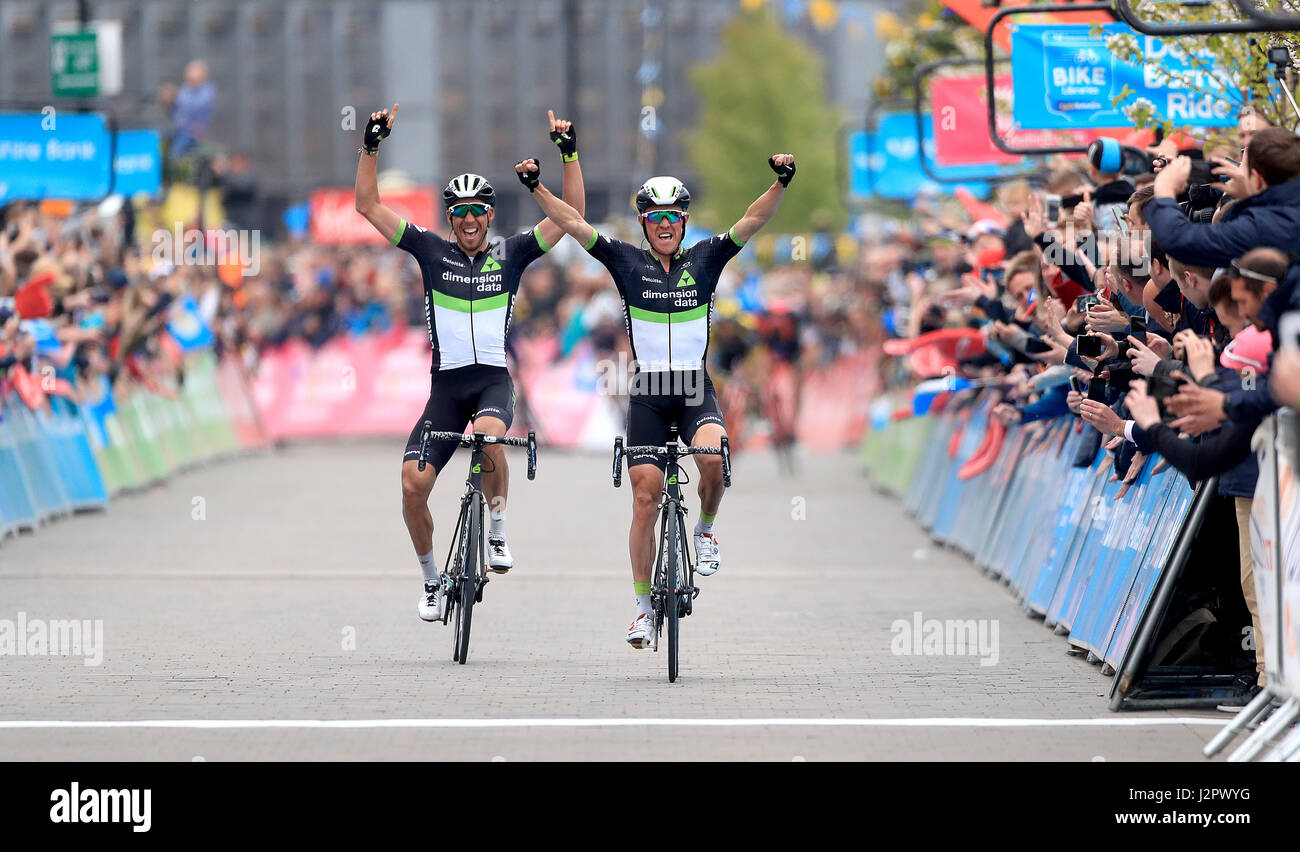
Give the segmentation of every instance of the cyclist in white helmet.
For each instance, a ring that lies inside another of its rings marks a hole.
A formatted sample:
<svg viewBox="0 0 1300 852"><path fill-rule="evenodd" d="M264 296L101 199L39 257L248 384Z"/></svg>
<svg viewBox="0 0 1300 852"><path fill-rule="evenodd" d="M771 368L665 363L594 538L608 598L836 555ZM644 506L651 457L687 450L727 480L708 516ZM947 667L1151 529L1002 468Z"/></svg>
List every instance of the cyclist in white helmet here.
<svg viewBox="0 0 1300 852"><path fill-rule="evenodd" d="M406 444L402 470L403 516L424 577L417 613L426 621L441 620L442 600L428 499L438 474L458 447L455 441L430 441L426 470L418 470L423 422L430 421L434 431L462 432L467 423L490 436L504 435L513 420L514 386L507 368L505 342L522 270L563 238L563 231L548 218L524 232L507 237L487 237L497 199L492 185L479 174L462 174L452 179L442 193L453 240L444 239L416 224L407 222L380 201L376 174L379 142L390 134L399 108L372 113L365 129L356 178L356 208L384 237L416 258L423 276L426 320L432 348L431 395ZM515 565L505 535L508 466L500 445L484 449L494 469L483 474L484 491L490 505L489 569L504 574ZM559 147L563 162L564 199L585 210L585 198L573 124L548 112L551 140Z"/></svg>
<svg viewBox="0 0 1300 852"><path fill-rule="evenodd" d="M634 202L648 249L602 236L582 218L583 214L549 192L540 182L540 167L532 158L516 164L516 173L549 218L609 269L622 300L636 367L631 387L626 440L628 446L665 445L672 423L688 445L719 447L726 427L705 366L713 295L723 267L774 214L795 171L793 154L776 154L767 161L778 177L728 231L684 249L682 245L691 197L685 186L673 176L652 177L639 189ZM660 457L631 455L628 460L634 503L629 543L637 610L625 640L635 648L645 648L654 640L650 593L657 501L662 489L664 460ZM700 518L693 531L698 573L709 577L721 567L721 557L714 526L723 492L721 459L717 456L694 455L699 477Z"/></svg>

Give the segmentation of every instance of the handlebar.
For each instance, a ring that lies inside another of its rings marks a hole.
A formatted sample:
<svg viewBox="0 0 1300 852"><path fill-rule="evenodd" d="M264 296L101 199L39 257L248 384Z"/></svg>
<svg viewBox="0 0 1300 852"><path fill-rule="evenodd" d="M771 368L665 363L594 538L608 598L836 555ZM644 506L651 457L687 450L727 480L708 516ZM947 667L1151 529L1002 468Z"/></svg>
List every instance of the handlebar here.
<svg viewBox="0 0 1300 852"><path fill-rule="evenodd" d="M670 455L669 447L664 446L642 445L624 447L624 452L629 455L650 455L665 456ZM722 449L713 447L676 447L673 454L678 456L700 454L719 455L723 453Z"/></svg>
<svg viewBox="0 0 1300 852"><path fill-rule="evenodd" d="M477 431L469 435L463 433L444 431L433 431L431 422L426 420L423 424L422 442L418 468L421 472L425 469L429 442L435 440L457 441L460 446L467 447L491 445L501 445L527 448L528 458L528 467L527 478L531 480L535 479L537 458L537 444L535 430L530 430L526 439L506 436L490 436Z"/></svg>
<svg viewBox="0 0 1300 852"><path fill-rule="evenodd" d="M621 486L624 455L684 456L689 455L718 455L722 457L724 488L732 485L729 440L725 435L721 440L721 447L716 447L636 445L624 447L623 437L616 437L614 445L613 480L615 488Z"/></svg>

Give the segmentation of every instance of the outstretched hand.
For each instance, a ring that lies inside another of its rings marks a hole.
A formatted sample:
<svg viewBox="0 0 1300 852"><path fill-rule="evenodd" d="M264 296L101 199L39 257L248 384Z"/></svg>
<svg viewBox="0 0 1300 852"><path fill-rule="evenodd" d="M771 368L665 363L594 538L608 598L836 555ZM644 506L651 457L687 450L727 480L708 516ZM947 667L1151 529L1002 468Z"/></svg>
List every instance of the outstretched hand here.
<svg viewBox="0 0 1300 852"><path fill-rule="evenodd" d="M380 141L388 137L391 132L400 105L395 103L390 111L385 109L372 113L364 131L363 140L363 148L365 153L372 154L377 153Z"/></svg>
<svg viewBox="0 0 1300 852"><path fill-rule="evenodd" d="M783 186L787 188L796 171L794 155L782 153L771 156L768 161L770 166L777 175L777 179Z"/></svg>
<svg viewBox="0 0 1300 852"><path fill-rule="evenodd" d="M540 183L540 166L536 158L528 158L515 164L515 169L517 176L522 184L532 193Z"/></svg>
<svg viewBox="0 0 1300 852"><path fill-rule="evenodd" d="M569 162L577 158L576 130L570 120L556 119L553 110L548 110L549 130L549 137L552 142L559 147L563 161Z"/></svg>

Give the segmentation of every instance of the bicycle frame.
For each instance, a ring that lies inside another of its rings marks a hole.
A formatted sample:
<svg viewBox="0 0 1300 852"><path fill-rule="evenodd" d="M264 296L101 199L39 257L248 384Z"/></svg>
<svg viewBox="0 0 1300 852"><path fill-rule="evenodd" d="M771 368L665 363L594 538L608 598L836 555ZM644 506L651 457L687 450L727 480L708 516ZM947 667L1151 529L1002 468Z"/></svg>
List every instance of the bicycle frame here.
<svg viewBox="0 0 1300 852"><path fill-rule="evenodd" d="M433 432L430 421L424 421L418 469L425 469L430 440L458 441L471 449L470 468L461 502L461 508L443 576L444 588L443 624L447 622L458 607L453 640L453 660L461 664L467 661L473 604L482 601L483 590L489 581L486 569L486 499L482 487L483 462L486 457L485 448L489 443L528 447L528 480L534 479L536 474L536 433L530 430L527 440L487 435L481 431L475 431L471 437L457 433Z"/></svg>
<svg viewBox="0 0 1300 852"><path fill-rule="evenodd" d="M691 614L694 600L700 591L693 583L694 571L690 548L686 544L685 518L687 511L684 505L680 485L685 481L678 460L685 455L713 454L721 456L724 488L731 485L730 455L728 437L722 436L720 448L696 447L678 447L677 426L671 425L668 442L663 447L651 446L627 447L628 453L646 453L666 457L666 462L659 506L660 517L658 554L652 576L651 599L654 615L654 649L658 651L658 640L665 624L669 627L668 653L669 682L675 682L678 671L678 623L680 618ZM622 437L615 439L615 454L613 476L615 488L621 485L624 446ZM670 590L668 578L671 574L675 579Z"/></svg>

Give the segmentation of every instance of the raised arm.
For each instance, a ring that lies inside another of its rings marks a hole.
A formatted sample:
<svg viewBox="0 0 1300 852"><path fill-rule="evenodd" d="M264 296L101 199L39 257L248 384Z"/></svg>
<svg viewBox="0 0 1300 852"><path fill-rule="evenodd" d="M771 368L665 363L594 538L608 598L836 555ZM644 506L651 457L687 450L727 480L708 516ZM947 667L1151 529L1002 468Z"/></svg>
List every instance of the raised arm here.
<svg viewBox="0 0 1300 852"><path fill-rule="evenodd" d="M732 228L732 233L739 242L746 242L775 215L787 187L795 172L794 156L790 154L778 154L769 158L769 164L778 177L769 188L750 205L745 214Z"/></svg>
<svg viewBox="0 0 1300 852"><path fill-rule="evenodd" d="M596 232L594 228L584 220L582 214L563 200L554 196L540 181L540 167L535 159L529 158L516 164L515 169L520 180L530 191L548 220L563 233L571 236L585 248L589 248L594 242Z"/></svg>
<svg viewBox="0 0 1300 852"><path fill-rule="evenodd" d="M355 204L357 212L363 216L391 243L402 221L397 213L380 202L377 180L377 162L379 142L390 133L398 111L398 104L394 104L391 115L387 109L372 113L363 137L355 183Z"/></svg>
<svg viewBox="0 0 1300 852"><path fill-rule="evenodd" d="M578 160L576 137L576 130L570 121L555 118L553 111L548 110L548 117L550 125L550 140L560 148L563 164L562 195L563 201L575 210L580 216L585 215L585 192L580 164ZM556 245L566 233L548 217L538 224L537 232L547 247Z"/></svg>

